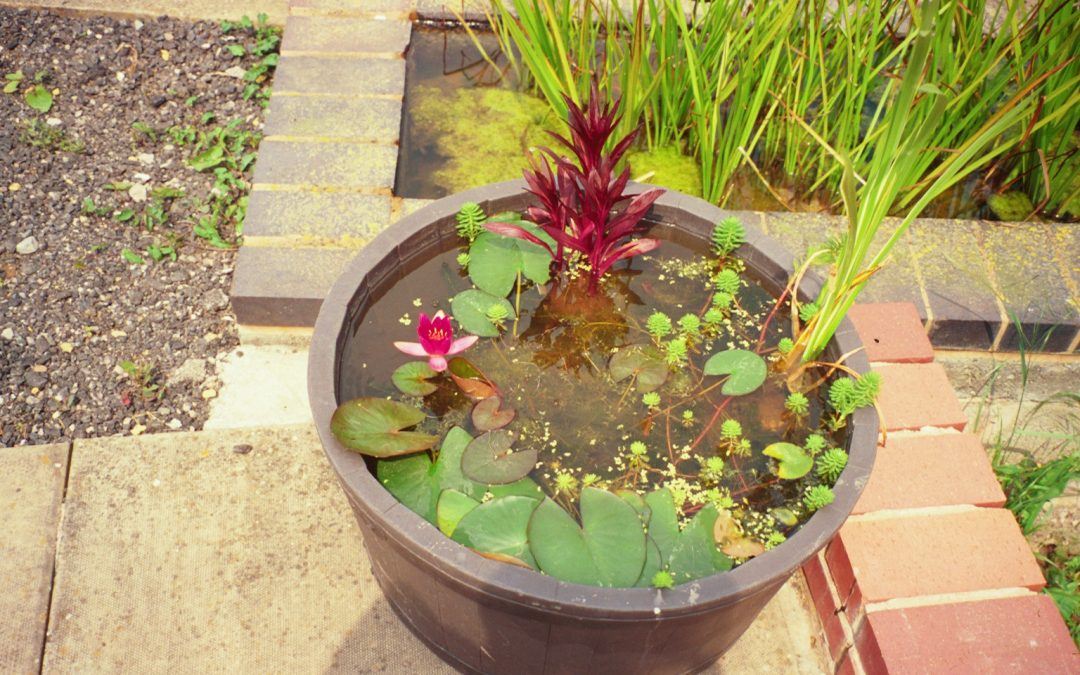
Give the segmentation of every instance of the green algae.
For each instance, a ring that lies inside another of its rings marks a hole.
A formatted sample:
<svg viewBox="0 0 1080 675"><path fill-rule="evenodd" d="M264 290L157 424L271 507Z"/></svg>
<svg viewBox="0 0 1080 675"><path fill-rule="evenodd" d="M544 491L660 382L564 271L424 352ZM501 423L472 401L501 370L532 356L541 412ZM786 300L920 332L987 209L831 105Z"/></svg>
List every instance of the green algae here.
<svg viewBox="0 0 1080 675"><path fill-rule="evenodd" d="M547 131L560 131L561 122L554 115L545 101L530 95L500 88L465 88L446 93L437 87L419 86L414 90L411 110L415 142L422 146L429 145L448 161L433 172L434 183L451 193L490 183L520 178L523 170L528 167L531 149L552 144Z"/></svg>
<svg viewBox="0 0 1080 675"><path fill-rule="evenodd" d="M626 159L630 166L634 179L700 197L702 193L700 167L694 158L683 153L676 146L666 146L650 150L635 150L628 153Z"/></svg>

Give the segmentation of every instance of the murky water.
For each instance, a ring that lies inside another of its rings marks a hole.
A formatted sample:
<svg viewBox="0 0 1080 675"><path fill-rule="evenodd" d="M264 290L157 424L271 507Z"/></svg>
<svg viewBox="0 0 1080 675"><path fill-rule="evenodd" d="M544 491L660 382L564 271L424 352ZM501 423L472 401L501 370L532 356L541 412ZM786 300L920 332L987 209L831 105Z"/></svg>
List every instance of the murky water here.
<svg viewBox="0 0 1080 675"><path fill-rule="evenodd" d="M702 376L701 365L710 354L730 348L757 349L761 335L758 327L775 302L749 275L730 319L713 338L698 341L687 364L669 375L659 407L650 410L629 381L614 382L607 367L613 354L634 345L652 344L644 325L651 312L661 311L676 319L688 313L700 315L709 307L713 291L708 284L708 265L701 256L669 240L651 255L622 264L606 277L599 294L589 297L582 282L525 291L520 298L520 321L508 320L500 338L482 339L463 355L497 385L504 399L518 414L509 428L519 436L516 448L536 447L542 466L531 474L551 494L554 473L566 471L579 478L594 472L611 488L652 489L667 480L660 472L674 463L680 475L692 480L705 458L720 454L734 470L722 483L734 499L771 507L796 498L805 486L799 481L777 481L760 449L783 439L800 444L817 425L823 402L812 396L808 422L796 425L784 412L785 390L779 374L771 373L765 385L750 395L728 398L715 388L702 395L693 395L719 379ZM449 298L471 285L454 260L458 250L450 250L426 262L370 305L343 351L341 400L362 396L404 397L390 383L393 370L411 359L391 346L395 340L415 341L418 312L450 311ZM421 405L429 417L421 428L440 435L456 424L478 436L468 417L472 404L445 375L436 380L438 391L424 398ZM730 455L721 448L720 425L724 419L737 419L754 450L747 456ZM646 443L651 470L632 472L620 459L634 440ZM780 316L770 324L763 345L774 345L784 334L788 323Z"/></svg>

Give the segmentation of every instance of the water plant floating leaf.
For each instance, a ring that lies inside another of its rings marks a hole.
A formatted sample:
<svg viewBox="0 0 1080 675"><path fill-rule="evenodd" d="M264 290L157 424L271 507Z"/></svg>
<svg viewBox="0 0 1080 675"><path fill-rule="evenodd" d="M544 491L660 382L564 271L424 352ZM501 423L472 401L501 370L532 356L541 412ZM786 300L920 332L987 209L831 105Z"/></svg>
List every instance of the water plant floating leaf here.
<svg viewBox="0 0 1080 675"><path fill-rule="evenodd" d="M436 371L432 369L428 363L420 361L405 363L396 369L391 376L392 382L397 389L406 395L422 397L432 393L436 390L436 385L429 380L437 375Z"/></svg>
<svg viewBox="0 0 1080 675"><path fill-rule="evenodd" d="M661 386L667 380L669 369L664 358L656 348L651 345L631 345L613 354L607 366L614 382L618 382L632 376L636 378L635 385L637 390L642 393L653 391Z"/></svg>
<svg viewBox="0 0 1080 675"><path fill-rule="evenodd" d="M538 504L536 500L518 496L506 496L484 503L471 510L461 518L453 532L452 539L479 552L507 555L521 561L534 568L536 563L530 550L527 531L530 519Z"/></svg>
<svg viewBox="0 0 1080 675"><path fill-rule="evenodd" d="M419 452L433 447L438 441L438 437L425 433L403 430L418 424L425 419L424 413L416 408L396 401L372 397L361 397L343 403L334 413L331 420L331 429L336 438L347 448L373 457L389 457Z"/></svg>
<svg viewBox="0 0 1080 675"><path fill-rule="evenodd" d="M485 490L484 486L476 483L465 476L461 469L463 453L474 438L461 427L454 426L445 436L439 450L438 458L435 463L432 472L432 478L436 484L436 492L448 489L454 489L479 500L483 495Z"/></svg>
<svg viewBox="0 0 1080 675"><path fill-rule="evenodd" d="M496 387L478 368L466 359L459 357L449 359L448 370L452 379L462 392L471 400L478 401L490 397L496 393Z"/></svg>
<svg viewBox="0 0 1080 675"><path fill-rule="evenodd" d="M438 493L436 484L432 477L433 464L426 453L380 460L377 465L376 474L379 481L395 498L405 506L430 522L435 522Z"/></svg>
<svg viewBox="0 0 1080 675"><path fill-rule="evenodd" d="M733 558L750 558L765 552L764 545L745 536L739 528L735 520L729 512L718 512L713 529L714 540L724 554Z"/></svg>
<svg viewBox="0 0 1080 675"><path fill-rule="evenodd" d="M487 490L495 498L506 496L519 496L528 497L537 501L543 500L545 495L539 484L531 478L527 477L510 483L498 485L490 485Z"/></svg>
<svg viewBox="0 0 1080 675"><path fill-rule="evenodd" d="M525 477L536 464L538 453L535 448L513 451L512 446L516 435L508 430L500 429L485 433L469 443L463 454L461 467L465 476L478 482L489 484L502 484L511 483Z"/></svg>
<svg viewBox="0 0 1080 675"><path fill-rule="evenodd" d="M443 491L439 496L436 507L436 523L441 532L447 536L452 536L460 520L468 513L479 506L481 502L457 490L449 489Z"/></svg>
<svg viewBox="0 0 1080 675"><path fill-rule="evenodd" d="M497 394L479 401L472 410L471 417L474 427L479 431L490 431L502 428L510 424L516 415L516 411L510 407L502 407L502 399Z"/></svg>
<svg viewBox="0 0 1080 675"><path fill-rule="evenodd" d="M657 544L663 561L667 562L676 541L680 535L677 510L670 490L662 488L647 494L644 499L649 509L648 532L650 538Z"/></svg>
<svg viewBox="0 0 1080 675"><path fill-rule="evenodd" d="M683 583L710 575L716 572L729 570L732 566L732 560L717 548L713 534L714 525L719 513L714 505L708 503L691 520L679 535L672 548L668 561L668 569L673 576L676 584Z"/></svg>
<svg viewBox="0 0 1080 675"><path fill-rule="evenodd" d="M499 335L501 329L489 318L492 306L501 308L500 313L505 312L507 316L514 316L514 308L505 297L493 295L482 290L468 289L457 294L451 300L451 307L455 317L462 327L469 332L482 337L495 337ZM475 262L470 262L470 270L473 266Z"/></svg>
<svg viewBox="0 0 1080 675"><path fill-rule="evenodd" d="M735 396L748 394L759 388L765 381L767 374L767 366L764 360L754 352L741 349L733 349L716 353L707 360L703 367L703 374L708 375L730 375L720 390L724 395Z"/></svg>
<svg viewBox="0 0 1080 675"><path fill-rule="evenodd" d="M646 539L640 518L634 508L612 493L596 488L583 488L580 503L582 521L580 525L556 502L546 498L533 513L528 528L528 536L531 551L540 569L550 575L568 582L611 587L631 587L638 581L646 560Z"/></svg>
<svg viewBox="0 0 1080 675"><path fill-rule="evenodd" d="M803 477L809 472L813 465L813 459L806 453L804 449L794 444L786 442L778 442L767 446L762 453L778 460L777 474L781 479L790 480Z"/></svg>
<svg viewBox="0 0 1080 675"><path fill-rule="evenodd" d="M549 279L551 255L545 247L528 240L503 236L495 231L480 232L469 248L469 277L478 288L498 297L505 297L513 288L519 275L538 284L546 283ZM501 214L488 219L486 226L490 231L504 225L522 229L547 246L554 246L554 241L533 224L505 214Z"/></svg>

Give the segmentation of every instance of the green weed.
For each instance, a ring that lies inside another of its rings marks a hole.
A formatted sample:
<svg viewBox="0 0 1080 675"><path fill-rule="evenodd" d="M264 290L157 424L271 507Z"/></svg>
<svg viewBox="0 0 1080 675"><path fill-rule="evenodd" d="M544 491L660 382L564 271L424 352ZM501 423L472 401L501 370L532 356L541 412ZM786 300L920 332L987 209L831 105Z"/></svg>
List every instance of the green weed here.
<svg viewBox="0 0 1080 675"><path fill-rule="evenodd" d="M51 152L65 152L75 154L80 154L85 151L85 144L80 140L68 135L66 131L59 127L52 127L39 118L33 118L24 121L21 126L18 137L21 142L31 146L47 150Z"/></svg>

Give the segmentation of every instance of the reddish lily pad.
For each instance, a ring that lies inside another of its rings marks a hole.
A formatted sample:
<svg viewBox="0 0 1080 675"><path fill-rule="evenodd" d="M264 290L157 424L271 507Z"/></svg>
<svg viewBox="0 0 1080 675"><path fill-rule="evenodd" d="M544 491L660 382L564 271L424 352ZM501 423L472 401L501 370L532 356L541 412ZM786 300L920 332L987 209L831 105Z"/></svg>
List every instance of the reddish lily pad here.
<svg viewBox="0 0 1080 675"><path fill-rule="evenodd" d="M439 438L429 434L404 430L418 424L425 419L424 413L416 408L396 401L372 397L361 397L343 403L334 413L331 420L331 429L336 438L347 448L363 454L383 458L414 453L430 449L438 442Z"/></svg>
<svg viewBox="0 0 1080 675"><path fill-rule="evenodd" d="M449 359L447 371L460 390L470 399L476 401L482 400L496 394L496 387L476 366L462 356Z"/></svg>
<svg viewBox="0 0 1080 675"><path fill-rule="evenodd" d="M534 468L539 454L535 448L513 451L512 446L516 435L509 430L501 429L488 432L474 439L467 447L462 457L462 471L466 477L481 483L492 484L505 484L514 482L526 476Z"/></svg>
<svg viewBox="0 0 1080 675"><path fill-rule="evenodd" d="M396 369L391 376L393 384L404 394L421 397L433 393L436 389L436 385L428 380L438 375L427 362L415 361L404 364Z"/></svg>
<svg viewBox="0 0 1080 675"><path fill-rule="evenodd" d="M500 429L510 424L516 415L516 411L509 407L501 408L502 402L501 397L494 395L479 401L474 407L471 415L473 424L477 430L482 432Z"/></svg>

